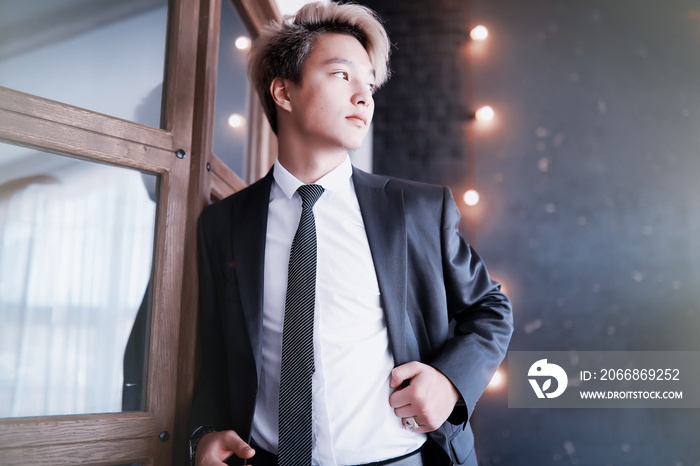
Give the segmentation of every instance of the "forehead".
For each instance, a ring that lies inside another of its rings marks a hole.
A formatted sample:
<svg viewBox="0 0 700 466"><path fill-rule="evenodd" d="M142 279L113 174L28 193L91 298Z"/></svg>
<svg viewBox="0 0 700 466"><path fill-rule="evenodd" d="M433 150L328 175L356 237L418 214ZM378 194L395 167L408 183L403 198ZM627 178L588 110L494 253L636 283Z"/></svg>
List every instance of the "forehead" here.
<svg viewBox="0 0 700 466"><path fill-rule="evenodd" d="M335 64L342 63L357 69L357 71L369 74L374 75L374 70L368 54L362 45L355 37L346 34L326 33L318 37L315 42L311 51L304 64L304 68L311 67L315 68Z"/></svg>

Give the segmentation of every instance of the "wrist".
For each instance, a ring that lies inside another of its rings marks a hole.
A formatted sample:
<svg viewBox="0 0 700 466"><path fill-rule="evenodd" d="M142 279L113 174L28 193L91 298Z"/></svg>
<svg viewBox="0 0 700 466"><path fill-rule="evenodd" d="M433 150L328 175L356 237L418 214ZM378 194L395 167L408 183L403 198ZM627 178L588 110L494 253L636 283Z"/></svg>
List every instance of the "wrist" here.
<svg viewBox="0 0 700 466"><path fill-rule="evenodd" d="M196 450L200 440L206 435L210 433L221 431L218 427L210 425L205 426L201 426L193 431L189 438L189 447L190 465L195 466Z"/></svg>

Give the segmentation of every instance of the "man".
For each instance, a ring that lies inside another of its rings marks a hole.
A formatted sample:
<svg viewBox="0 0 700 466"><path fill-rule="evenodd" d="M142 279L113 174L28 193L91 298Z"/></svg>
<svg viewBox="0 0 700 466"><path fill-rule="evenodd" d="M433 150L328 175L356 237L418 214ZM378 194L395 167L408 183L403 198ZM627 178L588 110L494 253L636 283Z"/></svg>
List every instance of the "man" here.
<svg viewBox="0 0 700 466"><path fill-rule="evenodd" d="M459 213L448 189L364 173L352 166L347 153L362 144L373 115L373 92L388 79L389 40L372 11L358 5L307 4L289 21L269 27L256 41L250 57L249 71L279 142L278 158L271 172L260 181L205 210L200 220L200 300L202 363L193 406L193 427L200 426L192 435L197 465L243 464L246 459L257 466L279 465L477 465L468 420L478 399L503 358L512 330L511 305L474 251L458 236ZM313 240L303 279L297 279L297 238L310 222ZM297 293L311 296L310 310L299 311ZM311 344L302 358L294 342L306 338ZM302 366L310 368L307 383L292 385L302 378ZM298 323L299 312L307 319L307 328Z"/></svg>

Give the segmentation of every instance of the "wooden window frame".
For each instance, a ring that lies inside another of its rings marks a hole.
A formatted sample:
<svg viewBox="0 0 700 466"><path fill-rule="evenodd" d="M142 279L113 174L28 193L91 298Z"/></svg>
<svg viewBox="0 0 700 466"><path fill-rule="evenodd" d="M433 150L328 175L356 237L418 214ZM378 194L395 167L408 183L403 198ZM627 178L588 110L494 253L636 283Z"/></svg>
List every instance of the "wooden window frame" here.
<svg viewBox="0 0 700 466"><path fill-rule="evenodd" d="M189 197L188 211L193 213L187 220L188 240L185 244L185 264L197 264L197 221L202 210L212 202L223 199L263 176L269 170L273 160L273 149L276 145L276 138L269 125L254 90L250 91L249 112L249 128L246 152L247 162L246 180L241 179L214 154L212 147L221 10L221 0L201 0L201 25L196 82L200 98L195 101L194 121L202 123L193 134L193 147L198 163L193 163L190 175L190 193L198 193ZM183 452L186 448L189 432L188 420L197 370L197 338L198 281L195 267L187 267L185 273L182 297L180 344L177 404L176 449ZM281 16L273 0L223 0L231 2L251 34L256 37L263 26L272 20L280 20ZM183 465L179 458L174 464Z"/></svg>
<svg viewBox="0 0 700 466"><path fill-rule="evenodd" d="M197 288L196 263L196 222L200 212L212 199L220 199L245 186L245 182L224 165L211 151L212 127L221 0L171 0L169 7L168 33L163 105L163 129L153 128L0 86L0 141L61 155L136 169L159 175L152 281L145 411L133 412L0 419L0 465L45 464L112 464L138 462L150 465L186 464L187 423L195 370ZM274 139L258 105L251 105L247 182L257 178L269 167ZM236 0L234 4L254 36L269 19L280 19L274 1Z"/></svg>
<svg viewBox="0 0 700 466"><path fill-rule="evenodd" d="M155 174L159 176L151 286L145 403L145 410L137 412L9 418L0 420L0 463L6 465L43 464L113 464L133 462L148 464L172 464L175 414L177 359L168 355L176 354L179 328L179 308L175 291L181 289L183 279L182 246L186 239L185 225L190 166L187 156L191 151L193 101L195 96L193 81L182 69L195 58L196 47L190 46L196 41L198 1L190 0L172 1L169 10L169 31L178 31L177 36L169 32L164 88L164 129L154 128L6 88L0 88L0 140L56 154L135 169ZM175 155L178 150L185 154L185 159Z"/></svg>

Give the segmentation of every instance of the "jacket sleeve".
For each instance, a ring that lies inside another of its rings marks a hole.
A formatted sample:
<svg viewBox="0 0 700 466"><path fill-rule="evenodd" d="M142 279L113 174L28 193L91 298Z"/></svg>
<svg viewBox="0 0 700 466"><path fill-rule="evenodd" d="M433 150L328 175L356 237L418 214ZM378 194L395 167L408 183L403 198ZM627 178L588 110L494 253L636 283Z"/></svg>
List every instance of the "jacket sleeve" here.
<svg viewBox="0 0 700 466"><path fill-rule="evenodd" d="M224 358L225 351L224 344L224 337L217 302L218 297L216 291L217 275L212 266L213 245L209 237L212 233L213 228L207 224L207 209L199 219L198 238L199 276L199 327L198 331L199 339L199 372L196 380L190 420L190 432L200 426L215 426L222 429L227 427L227 415L230 411L228 402L226 364Z"/></svg>
<svg viewBox="0 0 700 466"><path fill-rule="evenodd" d="M467 421L476 403L503 359L513 330L511 303L505 294L500 291L501 285L491 278L483 261L459 233L459 211L448 188L444 188L441 224L441 243L442 265L447 307L452 331L447 341L430 364L448 377L460 392L464 405L459 404L449 419L453 424L460 424Z"/></svg>

